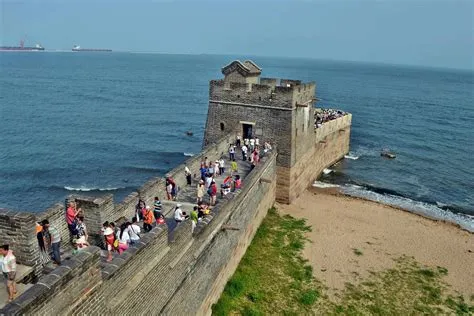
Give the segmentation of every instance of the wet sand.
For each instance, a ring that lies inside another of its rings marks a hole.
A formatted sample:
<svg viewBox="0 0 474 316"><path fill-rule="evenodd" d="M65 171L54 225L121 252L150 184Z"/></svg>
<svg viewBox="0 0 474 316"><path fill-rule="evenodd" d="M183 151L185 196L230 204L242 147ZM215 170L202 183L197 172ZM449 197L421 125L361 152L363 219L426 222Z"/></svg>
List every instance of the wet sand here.
<svg viewBox="0 0 474 316"><path fill-rule="evenodd" d="M346 196L338 193L333 189L309 189L291 205L276 204L279 211L300 218L307 218L307 224L312 227L312 232L308 233L308 237L312 242L307 244L304 250L304 255L312 264L316 278L324 282L329 288L328 292L331 296L344 288L345 282L354 282L369 275L369 271L380 271L395 266L394 259L404 255L413 256L419 263L433 267L441 266L448 269L448 275L443 278L453 289L469 298L474 292L474 235L452 224L432 220L395 208L374 202ZM356 255L359 250L362 254Z"/></svg>

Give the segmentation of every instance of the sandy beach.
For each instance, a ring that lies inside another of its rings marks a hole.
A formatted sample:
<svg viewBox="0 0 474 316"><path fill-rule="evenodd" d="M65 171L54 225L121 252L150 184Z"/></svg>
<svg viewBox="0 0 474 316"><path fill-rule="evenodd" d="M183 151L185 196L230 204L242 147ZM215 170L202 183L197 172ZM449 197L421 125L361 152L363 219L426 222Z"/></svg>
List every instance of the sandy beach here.
<svg viewBox="0 0 474 316"><path fill-rule="evenodd" d="M474 294L474 235L451 224L435 221L401 210L374 202L354 198L335 193L334 190L316 189L309 189L291 205L277 205L278 211L299 218L305 218L313 231L307 234L311 242L304 248L304 255L312 264L316 278L324 282L328 289L328 294L332 296L344 287L345 282L356 282L369 275L369 271L380 271L395 266L395 259L403 255L412 256L420 263L432 267L442 266L449 271L444 278L454 292L458 292L468 297Z"/></svg>

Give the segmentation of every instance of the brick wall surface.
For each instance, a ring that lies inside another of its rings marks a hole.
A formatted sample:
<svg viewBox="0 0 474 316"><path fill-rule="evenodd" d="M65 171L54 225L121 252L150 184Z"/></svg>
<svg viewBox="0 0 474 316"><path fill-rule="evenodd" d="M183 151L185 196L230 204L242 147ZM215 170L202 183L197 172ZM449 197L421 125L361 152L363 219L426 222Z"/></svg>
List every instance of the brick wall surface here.
<svg viewBox="0 0 474 316"><path fill-rule="evenodd" d="M275 198L276 177L275 170L276 165L275 156L270 156L265 165L248 179L246 189L228 203L219 215L225 215L228 211L231 216L223 217L224 221L214 229L213 241L200 252L188 275L178 290L162 311L166 315L208 315L211 311L211 307L218 299L226 283L235 271L240 260L245 252L268 209L273 205ZM224 224L238 228L240 230L221 230L222 224ZM202 244L206 234L197 238L198 244ZM270 183L260 181L261 177L271 181ZM213 222L217 223L216 217Z"/></svg>
<svg viewBox="0 0 474 316"><path fill-rule="evenodd" d="M85 295L95 291L102 281L100 270L100 259L99 248L95 247L90 247L66 262L61 266L57 268L48 275L43 277L32 287L19 296L14 302L7 304L4 308L0 310L0 315L66 315L76 308L78 299ZM99 300L94 303L99 310L104 310L104 302Z"/></svg>
<svg viewBox="0 0 474 316"><path fill-rule="evenodd" d="M0 209L0 239L3 244L9 244L15 255L18 263L26 265L33 266L39 262L39 250L37 245L35 229L35 218L34 214L23 212L12 211L5 209Z"/></svg>

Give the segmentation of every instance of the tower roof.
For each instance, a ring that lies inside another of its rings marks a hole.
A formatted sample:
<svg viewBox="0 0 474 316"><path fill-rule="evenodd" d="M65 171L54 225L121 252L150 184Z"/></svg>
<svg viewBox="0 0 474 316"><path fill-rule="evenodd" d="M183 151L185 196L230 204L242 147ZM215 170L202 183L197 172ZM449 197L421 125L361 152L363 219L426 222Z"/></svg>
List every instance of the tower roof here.
<svg viewBox="0 0 474 316"><path fill-rule="evenodd" d="M234 61L227 65L222 68L222 72L225 76L235 71L239 72L241 75L245 77L250 76L257 76L261 74L261 68L254 63L254 62L250 60L245 60L242 64L242 62L238 60L234 60Z"/></svg>

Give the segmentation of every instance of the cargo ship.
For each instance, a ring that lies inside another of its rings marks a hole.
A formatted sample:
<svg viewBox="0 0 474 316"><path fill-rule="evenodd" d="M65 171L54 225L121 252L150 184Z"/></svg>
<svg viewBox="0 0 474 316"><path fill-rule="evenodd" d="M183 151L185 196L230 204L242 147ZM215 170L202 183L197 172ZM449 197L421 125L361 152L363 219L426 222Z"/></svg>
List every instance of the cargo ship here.
<svg viewBox="0 0 474 316"><path fill-rule="evenodd" d="M0 46L0 51L8 51L12 52L21 51L43 51L46 49L43 47L39 44L37 44L33 47L24 46L24 42L25 41L21 40L19 46Z"/></svg>
<svg viewBox="0 0 474 316"><path fill-rule="evenodd" d="M80 46L76 45L72 48L73 53L74 52L112 52L112 50L110 49L103 49L85 48L81 48Z"/></svg>

